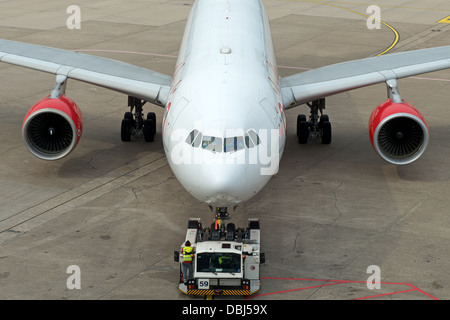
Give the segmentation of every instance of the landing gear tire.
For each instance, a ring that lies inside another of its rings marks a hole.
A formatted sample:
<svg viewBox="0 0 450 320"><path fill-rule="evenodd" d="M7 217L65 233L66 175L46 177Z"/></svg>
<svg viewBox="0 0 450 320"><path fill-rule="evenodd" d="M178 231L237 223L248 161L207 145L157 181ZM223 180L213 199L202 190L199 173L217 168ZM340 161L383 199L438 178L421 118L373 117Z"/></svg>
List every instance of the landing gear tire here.
<svg viewBox="0 0 450 320"><path fill-rule="evenodd" d="M131 121L129 118L125 118L122 120L121 127L121 140L124 142L129 142L131 139L131 130L132 125Z"/></svg>
<svg viewBox="0 0 450 320"><path fill-rule="evenodd" d="M147 120L152 120L153 122L151 129L152 128L153 135L157 134L156 133L156 114L153 112L149 112L147 115Z"/></svg>
<svg viewBox="0 0 450 320"><path fill-rule="evenodd" d="M149 112L147 115L147 119L144 121L143 134L146 142L153 142L156 132L156 116L154 112Z"/></svg>
<svg viewBox="0 0 450 320"><path fill-rule="evenodd" d="M129 119L131 123L134 121L133 117L133 113L131 112L125 112L124 117L124 119Z"/></svg>
<svg viewBox="0 0 450 320"><path fill-rule="evenodd" d="M147 119L150 119L154 121L156 125L156 114L153 112L148 112L147 115ZM156 130L156 127L155 128Z"/></svg>
<svg viewBox="0 0 450 320"><path fill-rule="evenodd" d="M332 135L332 130L331 123L328 121L327 121L322 124L321 132L322 130L322 140L321 138L322 144L329 144L331 143Z"/></svg>
<svg viewBox="0 0 450 320"><path fill-rule="evenodd" d="M297 135L299 144L305 144L308 142L309 134L309 126L307 120L306 122L306 117L304 114L300 114L297 118Z"/></svg>
<svg viewBox="0 0 450 320"><path fill-rule="evenodd" d="M144 121L143 133L145 141L148 142L152 142L154 141L155 133L155 121L151 119L148 119Z"/></svg>
<svg viewBox="0 0 450 320"><path fill-rule="evenodd" d="M328 115L322 115L320 118L319 127L320 131L321 139L322 144L330 144L332 139L332 130L331 123L330 123Z"/></svg>

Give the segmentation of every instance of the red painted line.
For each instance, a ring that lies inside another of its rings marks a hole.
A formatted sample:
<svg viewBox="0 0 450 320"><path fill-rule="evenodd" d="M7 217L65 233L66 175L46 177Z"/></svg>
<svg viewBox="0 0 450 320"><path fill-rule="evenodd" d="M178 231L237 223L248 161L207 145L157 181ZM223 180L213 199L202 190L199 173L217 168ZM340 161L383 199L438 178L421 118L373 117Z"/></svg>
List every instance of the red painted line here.
<svg viewBox="0 0 450 320"><path fill-rule="evenodd" d="M418 291L434 300L439 300L439 299L435 297L430 294L429 294L422 290L411 284L408 285Z"/></svg>
<svg viewBox="0 0 450 320"><path fill-rule="evenodd" d="M410 290L399 291L395 292L387 293L376 295L363 297L352 299L353 300L361 300L374 298L379 297L385 296L398 294L403 293L411 292L414 291L418 291L415 289L408 289Z"/></svg>
<svg viewBox="0 0 450 320"><path fill-rule="evenodd" d="M366 284L367 281L344 280L322 279L295 278L269 277L261 277L261 280L277 280L298 281L327 282L327 283L319 285L305 287L274 292L255 295L247 298L249 299L254 297L258 297L272 295L286 293L317 288L336 285L349 283L353 283ZM358 300L369 299L389 295L393 295L403 293L416 291L434 300L439 300L439 299L409 283L393 282L380 282L380 284L389 285L395 285L406 286L411 289L375 295L363 297L352 299L353 300Z"/></svg>

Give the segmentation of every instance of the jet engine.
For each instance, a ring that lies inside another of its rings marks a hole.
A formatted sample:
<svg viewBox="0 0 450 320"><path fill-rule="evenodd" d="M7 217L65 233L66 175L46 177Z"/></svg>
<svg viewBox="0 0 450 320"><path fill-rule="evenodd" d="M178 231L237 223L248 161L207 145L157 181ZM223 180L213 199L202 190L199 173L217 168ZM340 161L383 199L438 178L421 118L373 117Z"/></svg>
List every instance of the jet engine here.
<svg viewBox="0 0 450 320"><path fill-rule="evenodd" d="M400 103L394 103L390 98L374 110L369 121L369 133L372 144L375 150L382 158L390 163L400 165L408 164L418 159L424 153L429 141L429 129L424 118L416 108L404 101Z"/></svg>
<svg viewBox="0 0 450 320"><path fill-rule="evenodd" d="M22 128L22 134L26 145L30 152L39 158L46 160L57 160L69 154L76 146L81 138L82 130L82 116L79 108L76 103L64 95L62 95L57 98L46 97L33 106L25 116Z"/></svg>

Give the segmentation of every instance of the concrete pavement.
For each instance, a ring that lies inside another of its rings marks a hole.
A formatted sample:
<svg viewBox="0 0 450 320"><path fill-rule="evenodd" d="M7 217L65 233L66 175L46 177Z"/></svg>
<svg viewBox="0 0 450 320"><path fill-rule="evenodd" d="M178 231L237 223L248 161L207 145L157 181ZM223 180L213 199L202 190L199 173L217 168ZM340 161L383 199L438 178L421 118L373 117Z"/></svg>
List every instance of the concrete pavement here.
<svg viewBox="0 0 450 320"><path fill-rule="evenodd" d="M371 297L375 299L450 299L449 255L450 229L449 206L450 112L447 106L450 95L450 71L442 71L400 81L400 92L403 98L418 108L426 118L431 132L431 142L425 154L413 164L400 168L387 164L375 154L368 137L367 124L371 111L387 98L385 86L380 84L327 98L327 110L333 125L333 142L328 147L314 142L299 146L294 132L297 114L307 112L305 106L288 110L288 138L280 169L262 192L232 213L233 222L242 226L249 217L260 217L266 262L262 269L262 291L252 299L327 299L340 300ZM182 243L188 217L199 217L206 221L213 220L212 213L183 189L172 173L165 158L160 133L150 145L137 138L127 144L120 141L120 122L126 109L127 97L114 92L69 80L67 93L82 108L85 128L79 146L67 157L57 162L44 162L32 156L23 144L21 133L22 118L31 106L50 92L54 84L54 76L3 64L0 68L0 278L0 299L188 299L177 290L178 266L173 260L173 251ZM78 1L82 16L81 30L69 30L66 25L68 4L55 0L37 1L0 1L0 38L34 43L95 54L135 64L171 75L192 1L104 1L100 2ZM280 73L284 76L333 63L375 55L390 46L396 38L393 30L384 25L377 31L366 27L367 2L286 1L264 0L271 24ZM450 5L443 1L420 1L379 1L381 19L397 31L400 37L391 52L450 44L449 24L436 22L450 15ZM67 268L73 265L81 267L81 289L69 290ZM381 288L370 290L366 284L369 266L379 266ZM159 120L164 111L155 105L144 109L155 111Z"/></svg>

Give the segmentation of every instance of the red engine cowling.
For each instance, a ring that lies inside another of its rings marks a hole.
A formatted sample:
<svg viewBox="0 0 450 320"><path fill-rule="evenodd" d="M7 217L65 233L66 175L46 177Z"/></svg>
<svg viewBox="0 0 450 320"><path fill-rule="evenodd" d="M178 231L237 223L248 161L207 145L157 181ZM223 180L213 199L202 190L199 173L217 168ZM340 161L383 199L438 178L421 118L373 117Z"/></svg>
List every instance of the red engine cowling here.
<svg viewBox="0 0 450 320"><path fill-rule="evenodd" d="M48 96L34 105L25 116L22 128L22 134L26 145L30 152L39 158L46 160L57 160L69 154L76 146L81 138L82 130L82 115L80 110L76 103L64 95L62 95L57 99L53 99Z"/></svg>
<svg viewBox="0 0 450 320"><path fill-rule="evenodd" d="M369 133L372 144L376 152L385 160L393 164L401 165L408 164L418 159L424 153L429 141L429 129L424 118L418 110L411 105L404 101L401 103L394 103L390 98L374 110L369 121Z"/></svg>

